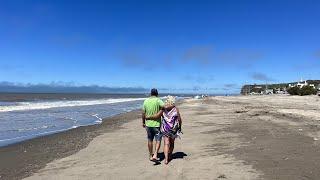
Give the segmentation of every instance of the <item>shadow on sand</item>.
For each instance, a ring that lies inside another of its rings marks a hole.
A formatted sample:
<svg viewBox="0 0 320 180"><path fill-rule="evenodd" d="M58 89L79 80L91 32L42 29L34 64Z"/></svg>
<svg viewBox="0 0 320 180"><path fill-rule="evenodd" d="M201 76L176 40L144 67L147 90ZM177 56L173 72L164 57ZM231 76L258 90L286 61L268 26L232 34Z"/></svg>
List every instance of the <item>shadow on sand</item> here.
<svg viewBox="0 0 320 180"><path fill-rule="evenodd" d="M172 155L172 160L171 158L170 162L176 159L183 159L186 155L187 157L187 154L183 152L174 152ZM158 154L158 158L160 159L157 163L156 161L154 165L159 165L161 164L161 160L162 162L165 158L164 153L162 152Z"/></svg>

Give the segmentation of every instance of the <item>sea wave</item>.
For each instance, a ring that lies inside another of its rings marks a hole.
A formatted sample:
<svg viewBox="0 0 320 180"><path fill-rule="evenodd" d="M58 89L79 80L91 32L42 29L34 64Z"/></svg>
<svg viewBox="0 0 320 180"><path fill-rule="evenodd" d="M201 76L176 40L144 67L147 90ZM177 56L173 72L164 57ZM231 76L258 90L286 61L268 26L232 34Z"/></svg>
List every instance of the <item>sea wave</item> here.
<svg viewBox="0 0 320 180"><path fill-rule="evenodd" d="M89 100L72 100L52 101L41 101L33 102L18 102L13 105L12 104L5 106L0 106L0 112L20 111L29 110L49 109L51 108L64 107L85 106L94 105L105 104L109 104L134 101L143 100L147 98L111 98L109 99Z"/></svg>

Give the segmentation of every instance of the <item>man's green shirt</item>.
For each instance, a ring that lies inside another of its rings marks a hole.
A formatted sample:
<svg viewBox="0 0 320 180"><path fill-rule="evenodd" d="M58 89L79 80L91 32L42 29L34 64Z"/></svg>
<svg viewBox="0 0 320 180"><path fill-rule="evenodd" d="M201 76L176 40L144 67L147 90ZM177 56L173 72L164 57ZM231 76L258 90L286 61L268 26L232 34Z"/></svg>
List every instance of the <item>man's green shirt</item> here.
<svg viewBox="0 0 320 180"><path fill-rule="evenodd" d="M146 116L151 116L159 112L162 107L164 107L164 102L162 100L155 96L151 96L144 101L143 106L143 111L145 112ZM155 120L146 120L146 126L149 127L160 127L161 119L160 117L159 119Z"/></svg>

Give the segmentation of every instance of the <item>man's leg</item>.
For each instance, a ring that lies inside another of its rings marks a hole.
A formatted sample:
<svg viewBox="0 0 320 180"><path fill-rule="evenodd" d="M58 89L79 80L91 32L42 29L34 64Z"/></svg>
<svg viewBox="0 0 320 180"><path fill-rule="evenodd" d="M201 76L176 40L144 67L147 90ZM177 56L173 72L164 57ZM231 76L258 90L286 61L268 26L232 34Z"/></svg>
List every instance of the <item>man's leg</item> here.
<svg viewBox="0 0 320 180"><path fill-rule="evenodd" d="M154 128L155 134L155 138L156 142L155 147L155 151L153 157L153 159L158 159L158 153L161 145L162 135L160 131L160 128Z"/></svg>
<svg viewBox="0 0 320 180"><path fill-rule="evenodd" d="M153 141L152 141L148 139L148 146L149 154L149 158L151 158L153 154Z"/></svg>
<svg viewBox="0 0 320 180"><path fill-rule="evenodd" d="M152 130L152 128L146 127L148 142L149 158L151 160L152 160L153 152L153 144L154 134Z"/></svg>
<svg viewBox="0 0 320 180"><path fill-rule="evenodd" d="M155 148L155 152L153 156L154 159L157 159L158 157L158 153L161 145L161 141L157 140L156 141Z"/></svg>

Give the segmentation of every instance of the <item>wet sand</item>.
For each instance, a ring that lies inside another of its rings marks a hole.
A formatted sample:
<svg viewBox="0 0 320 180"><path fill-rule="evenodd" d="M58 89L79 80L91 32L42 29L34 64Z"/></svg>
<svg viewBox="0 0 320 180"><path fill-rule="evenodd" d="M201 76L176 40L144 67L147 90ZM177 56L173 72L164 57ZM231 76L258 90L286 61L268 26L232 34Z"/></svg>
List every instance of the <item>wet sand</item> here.
<svg viewBox="0 0 320 180"><path fill-rule="evenodd" d="M109 132L111 132L119 129L123 123L131 121L140 117L140 110L131 112L104 119L103 123L99 125L94 125L82 127L55 134L40 137L4 147L0 147L0 179L10 180L13 179L21 179L31 175L42 168L46 167L46 164L56 159L60 159L71 155L86 147L96 136Z"/></svg>
<svg viewBox="0 0 320 180"><path fill-rule="evenodd" d="M101 127L84 127L88 130L74 129L78 133L67 132L47 137L35 139L31 141L1 149L0 154L1 160L0 164L2 179L18 179L29 176L27 179L175 179L286 179L290 180L301 179L318 179L320 175L320 110L320 96L308 96L304 97L296 96L273 95L271 96L253 96L215 97L205 100L188 100L179 106L183 119L183 135L181 140L177 139L174 158L168 165L164 165L163 160L159 165L148 161L148 155L145 130L141 126L141 122L138 112L129 113L116 117L112 120L105 121ZM28 150L24 152L25 147L40 151L24 155ZM9 164L6 173L1 171ZM83 138L85 143L79 143ZM33 164L29 168L28 163Z"/></svg>

